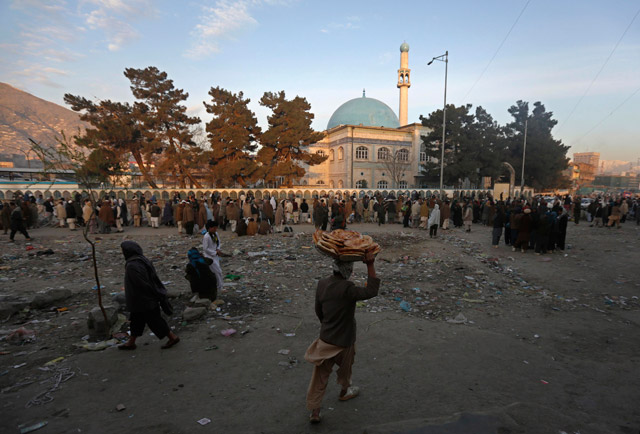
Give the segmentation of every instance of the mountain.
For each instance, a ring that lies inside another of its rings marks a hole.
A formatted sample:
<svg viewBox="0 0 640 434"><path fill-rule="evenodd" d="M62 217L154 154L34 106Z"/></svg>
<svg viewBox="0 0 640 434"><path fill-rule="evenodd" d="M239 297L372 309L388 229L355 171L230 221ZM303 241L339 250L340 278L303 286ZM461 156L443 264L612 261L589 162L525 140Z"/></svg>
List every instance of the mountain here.
<svg viewBox="0 0 640 434"><path fill-rule="evenodd" d="M618 175L625 171L629 171L633 169L633 163L628 161L616 160L600 160L600 172L598 173L609 175Z"/></svg>
<svg viewBox="0 0 640 434"><path fill-rule="evenodd" d="M55 137L60 135L61 129L69 137L78 134L78 128L84 129L88 125L81 121L78 114L68 109L15 88L5 83L0 83L0 154L20 154L30 149L29 138L44 145L55 144ZM34 158L32 153L29 158Z"/></svg>

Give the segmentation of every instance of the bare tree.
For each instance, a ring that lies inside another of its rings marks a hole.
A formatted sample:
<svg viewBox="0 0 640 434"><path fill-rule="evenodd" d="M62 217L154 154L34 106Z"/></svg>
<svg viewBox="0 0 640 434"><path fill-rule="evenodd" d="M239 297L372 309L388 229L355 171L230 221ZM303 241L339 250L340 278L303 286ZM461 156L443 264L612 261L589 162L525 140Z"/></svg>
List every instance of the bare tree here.
<svg viewBox="0 0 640 434"><path fill-rule="evenodd" d="M78 185L88 193L88 198L91 202L92 212L90 219L96 218L95 211L99 193L95 186L113 185L117 180L122 178L123 174L119 163L114 164L99 151L89 153L87 149L72 145L62 131L61 138L56 137L56 146L46 147L29 138L32 150L43 163L44 172L54 174L64 170L71 170L75 175ZM107 338L110 333L110 323L103 305L99 273L96 256L96 244L89 236L89 222L87 222L82 233L84 238L91 248L93 268L97 291L98 303L105 322ZM55 183L55 175L50 183Z"/></svg>
<svg viewBox="0 0 640 434"><path fill-rule="evenodd" d="M413 161L413 158L408 149L401 149L391 152L387 152L383 155L379 155L380 163L383 169L388 172L392 182L391 188L399 188L401 181L405 180L410 174ZM407 179L407 188L410 182Z"/></svg>

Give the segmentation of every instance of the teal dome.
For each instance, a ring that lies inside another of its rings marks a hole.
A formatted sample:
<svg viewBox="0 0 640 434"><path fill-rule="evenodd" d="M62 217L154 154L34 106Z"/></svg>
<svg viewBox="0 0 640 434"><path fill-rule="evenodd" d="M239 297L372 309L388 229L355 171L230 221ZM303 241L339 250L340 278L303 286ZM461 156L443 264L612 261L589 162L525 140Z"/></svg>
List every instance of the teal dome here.
<svg viewBox="0 0 640 434"><path fill-rule="evenodd" d="M401 43L400 50L402 52L408 52L409 50L409 46L405 41L402 45Z"/></svg>
<svg viewBox="0 0 640 434"><path fill-rule="evenodd" d="M350 100L341 105L333 114L328 122L327 129L330 129L340 125L354 125L373 126L393 128L399 128L400 126L398 118L391 108L377 99L369 98L363 97Z"/></svg>

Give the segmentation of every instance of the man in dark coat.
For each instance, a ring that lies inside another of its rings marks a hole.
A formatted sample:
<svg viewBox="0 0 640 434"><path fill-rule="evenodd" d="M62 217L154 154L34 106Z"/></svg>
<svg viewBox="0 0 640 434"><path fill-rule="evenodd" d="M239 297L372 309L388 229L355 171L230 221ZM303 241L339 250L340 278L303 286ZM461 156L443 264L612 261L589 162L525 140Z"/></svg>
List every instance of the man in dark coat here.
<svg viewBox="0 0 640 434"><path fill-rule="evenodd" d="M14 239L16 232L22 233L25 237L27 241L32 241L24 225L25 221L22 211L21 207L16 205L14 202L11 202L11 207L10 224L11 228L10 237L10 242L14 242Z"/></svg>
<svg viewBox="0 0 640 434"><path fill-rule="evenodd" d="M10 229L11 225L11 217L12 208L7 201L3 205L1 212L0 210L0 215L4 234L7 234Z"/></svg>
<svg viewBox="0 0 640 434"><path fill-rule="evenodd" d="M109 200L105 199L100 206L100 209L98 215L99 233L110 233L112 225L116 222L115 221Z"/></svg>
<svg viewBox="0 0 640 434"><path fill-rule="evenodd" d="M328 208L325 201L321 200L316 207L314 205L313 214L313 218L316 229L320 229L325 231L327 227L329 218L328 212Z"/></svg>
<svg viewBox="0 0 640 434"><path fill-rule="evenodd" d="M519 225L518 235L512 249L514 251L519 248L523 254L525 253L529 246L531 226L531 210L528 206L523 209L523 213L520 218Z"/></svg>
<svg viewBox="0 0 640 434"><path fill-rule="evenodd" d="M349 280L353 267L353 263L337 261L334 265L333 275L320 280L317 287L315 302L315 308L316 314L321 323L320 336L310 345L305 354L305 360L315 365L307 393L307 408L311 410L310 423L320 423L320 411L322 401L334 363L338 365L338 382L341 386L339 401L345 401L354 398L358 395L359 389L351 385L351 372L354 359L356 334L355 310L357 301L369 299L377 296L380 284L380 280L376 277L374 265L375 257L372 253L366 253L364 260L368 270L368 279L365 287L359 287Z"/></svg>
<svg viewBox="0 0 640 434"><path fill-rule="evenodd" d="M236 225L236 231L235 231L239 237L242 236L246 236L247 234L247 225L244 219L245 218L239 218Z"/></svg>
<svg viewBox="0 0 640 434"><path fill-rule="evenodd" d="M148 325L152 332L160 339L168 336L170 340L160 348L165 349L172 347L180 341L179 337L172 332L160 313L160 302L166 301L166 289L160 280L150 260L143 255L142 248L136 242L128 240L121 243L121 248L126 260L124 281L125 287L126 306L130 314L130 328L131 334L129 340L118 348L124 350L135 350L137 337L142 336L145 326Z"/></svg>
<svg viewBox="0 0 640 434"><path fill-rule="evenodd" d="M263 212L266 219L268 220L269 224L273 224L274 222L274 211L273 207L268 199L263 200Z"/></svg>
<svg viewBox="0 0 640 434"><path fill-rule="evenodd" d="M581 208L581 201L579 195L574 202L573 213L574 220L575 224L579 224L582 209Z"/></svg>

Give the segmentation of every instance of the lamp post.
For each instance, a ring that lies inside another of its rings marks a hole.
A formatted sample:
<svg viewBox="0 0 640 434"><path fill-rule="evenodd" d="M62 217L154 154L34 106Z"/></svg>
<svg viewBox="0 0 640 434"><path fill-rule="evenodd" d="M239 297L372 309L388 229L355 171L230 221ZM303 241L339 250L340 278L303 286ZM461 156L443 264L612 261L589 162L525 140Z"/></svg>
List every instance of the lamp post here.
<svg viewBox="0 0 640 434"><path fill-rule="evenodd" d="M446 117L446 102L447 86L448 64L448 50L442 55L431 58L433 59L427 63L428 66L432 64L434 60L441 61L445 63L445 75L444 94L443 117L442 147L441 154L440 181L440 194L443 195L443 177L444 161L445 139Z"/></svg>
<svg viewBox="0 0 640 434"><path fill-rule="evenodd" d="M527 134L527 128L528 120L525 120L524 139L523 151L522 164L521 182L520 197L522 198L525 180L524 181L525 161L526 150Z"/></svg>

